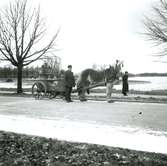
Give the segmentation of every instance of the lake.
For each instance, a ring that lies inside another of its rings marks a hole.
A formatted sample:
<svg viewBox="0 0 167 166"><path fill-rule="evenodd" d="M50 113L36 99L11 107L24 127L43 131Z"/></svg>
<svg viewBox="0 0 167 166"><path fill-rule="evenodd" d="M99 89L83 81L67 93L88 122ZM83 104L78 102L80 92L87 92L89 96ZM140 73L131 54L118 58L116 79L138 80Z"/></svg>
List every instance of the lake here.
<svg viewBox="0 0 167 166"><path fill-rule="evenodd" d="M155 76L157 77L130 77L129 80L129 89L132 90L140 90L144 91L157 90L167 90L167 77L159 77ZM16 82L12 82L8 83L3 81L4 80L0 80L0 88L16 88L17 85ZM33 83L33 82L30 81L26 82L28 81L23 81L23 88L31 88ZM115 85L114 88L118 90L122 89L122 85L120 83L119 85Z"/></svg>
<svg viewBox="0 0 167 166"><path fill-rule="evenodd" d="M167 90L167 77L159 77L155 76L157 77L130 77L129 80L129 89L132 90L150 91L151 90ZM115 85L115 89L120 89L118 90L122 89L122 85ZM136 80L136 84L135 82Z"/></svg>

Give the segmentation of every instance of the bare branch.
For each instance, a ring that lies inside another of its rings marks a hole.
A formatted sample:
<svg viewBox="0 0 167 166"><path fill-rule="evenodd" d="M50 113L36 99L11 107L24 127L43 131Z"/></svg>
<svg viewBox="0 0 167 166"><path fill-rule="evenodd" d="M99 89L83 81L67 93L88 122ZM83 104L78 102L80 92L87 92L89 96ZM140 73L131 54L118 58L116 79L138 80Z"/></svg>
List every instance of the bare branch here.
<svg viewBox="0 0 167 166"><path fill-rule="evenodd" d="M156 44L156 46L164 46L160 48L163 50L158 53L154 55L159 56L165 56L167 52L167 44L164 43L167 43L167 4L166 0L160 0L160 4L152 7L155 16L151 17L145 17L144 21L143 22L144 28L145 26L146 32L144 34L148 39L149 40Z"/></svg>

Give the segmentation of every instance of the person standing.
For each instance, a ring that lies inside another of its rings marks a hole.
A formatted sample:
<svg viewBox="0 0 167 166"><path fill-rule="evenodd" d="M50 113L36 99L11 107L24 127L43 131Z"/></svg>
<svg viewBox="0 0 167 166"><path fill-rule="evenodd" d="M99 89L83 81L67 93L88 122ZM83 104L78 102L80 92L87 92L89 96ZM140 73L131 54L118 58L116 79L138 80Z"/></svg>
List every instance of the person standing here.
<svg viewBox="0 0 167 166"><path fill-rule="evenodd" d="M64 80L65 78L65 98L67 102L72 102L71 97L72 88L75 86L75 80L72 70L72 65L68 65L68 69L69 70L65 71Z"/></svg>
<svg viewBox="0 0 167 166"><path fill-rule="evenodd" d="M111 80L106 80L106 91L107 101L108 103L112 103L113 101L111 97L112 96L113 86L119 82L119 78Z"/></svg>
<svg viewBox="0 0 167 166"><path fill-rule="evenodd" d="M129 91L128 78L128 72L126 71L122 78L122 92L124 96L127 96L127 92Z"/></svg>

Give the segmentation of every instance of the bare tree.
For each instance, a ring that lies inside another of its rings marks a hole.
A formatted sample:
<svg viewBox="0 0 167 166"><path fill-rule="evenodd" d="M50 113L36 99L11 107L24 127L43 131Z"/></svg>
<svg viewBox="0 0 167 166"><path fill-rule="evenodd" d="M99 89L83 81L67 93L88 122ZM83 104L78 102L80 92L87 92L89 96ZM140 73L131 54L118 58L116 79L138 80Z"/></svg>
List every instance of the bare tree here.
<svg viewBox="0 0 167 166"><path fill-rule="evenodd" d="M50 51L54 51L54 42L57 36L59 31L57 31L50 41L46 44L45 45L40 42L44 42L46 40L42 40L45 34L46 29L45 26L45 21L40 16L40 8L37 9L28 7L27 0L17 0L13 2L10 2L9 4L5 9L0 12L0 60L5 61L9 61L13 66L17 67L17 93L22 93L22 73L23 67L28 65L36 61L42 57L44 55Z"/></svg>
<svg viewBox="0 0 167 166"><path fill-rule="evenodd" d="M151 14L148 18L147 15L143 21L146 32L144 33L148 38L150 40L157 46L159 47L157 48L161 50L155 55L160 56L166 56L167 54L167 4L166 0L160 0L159 4L154 5L152 8L152 16Z"/></svg>

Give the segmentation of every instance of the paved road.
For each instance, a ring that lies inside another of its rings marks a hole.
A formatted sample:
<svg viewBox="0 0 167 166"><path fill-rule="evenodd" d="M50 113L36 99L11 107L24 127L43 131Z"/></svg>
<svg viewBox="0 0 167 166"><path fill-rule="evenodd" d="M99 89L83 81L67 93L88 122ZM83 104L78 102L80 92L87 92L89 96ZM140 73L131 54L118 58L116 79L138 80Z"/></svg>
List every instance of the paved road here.
<svg viewBox="0 0 167 166"><path fill-rule="evenodd" d="M166 121L167 117L167 104L134 103L122 102L109 103L93 101L83 102L76 101L72 103L66 103L65 101L56 99L50 100L46 99L42 100L38 100L28 97L6 97L0 96L0 130L4 130L41 136L52 137L65 140L94 143L127 148L138 150L150 151L154 152L167 153L167 125Z"/></svg>
<svg viewBox="0 0 167 166"><path fill-rule="evenodd" d="M42 100L36 100L32 98L18 97L4 97L0 96L0 115L12 115L16 116L20 115L33 118L52 119L66 119L74 121L86 122L90 122L99 124L110 125L129 126L154 129L154 130L158 130L167 131L167 104L136 103L120 102L111 103L90 101L86 102L82 102L76 101L72 103L65 103L64 101L56 99L50 100L46 99Z"/></svg>

